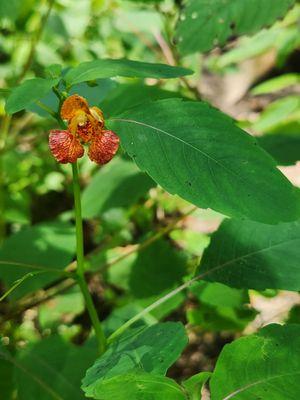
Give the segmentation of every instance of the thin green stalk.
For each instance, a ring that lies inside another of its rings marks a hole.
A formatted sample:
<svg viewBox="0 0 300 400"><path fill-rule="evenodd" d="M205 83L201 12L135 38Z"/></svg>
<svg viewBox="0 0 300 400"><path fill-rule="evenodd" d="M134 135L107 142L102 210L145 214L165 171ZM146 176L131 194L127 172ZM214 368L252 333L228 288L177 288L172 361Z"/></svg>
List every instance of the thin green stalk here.
<svg viewBox="0 0 300 400"><path fill-rule="evenodd" d="M76 273L79 286L84 297L87 309L97 338L99 351L101 355L105 351L106 347L106 338L103 331L102 326L100 321L85 279L84 271L84 260L83 237L83 229L81 207L80 189L78 169L77 162L72 164L73 180L73 185L75 208L76 234L77 267Z"/></svg>

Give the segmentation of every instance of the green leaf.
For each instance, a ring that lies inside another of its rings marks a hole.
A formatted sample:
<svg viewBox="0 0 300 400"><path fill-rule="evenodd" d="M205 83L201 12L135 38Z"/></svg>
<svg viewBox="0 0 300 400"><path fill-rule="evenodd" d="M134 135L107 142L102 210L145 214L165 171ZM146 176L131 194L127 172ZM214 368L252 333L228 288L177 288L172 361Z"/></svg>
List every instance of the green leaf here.
<svg viewBox="0 0 300 400"><path fill-rule="evenodd" d="M100 215L104 212L111 208L125 207L133 204L146 194L155 184L147 175L140 172L133 162L117 158L102 168L94 175L90 183L83 192L82 199L83 218L92 218Z"/></svg>
<svg viewBox="0 0 300 400"><path fill-rule="evenodd" d="M274 226L248 221L226 220L222 224L218 231L213 234L210 245L205 251L198 272L205 275L204 279L210 281L217 281L233 287L262 290L268 288L293 290L300 291L300 254L299 250L300 242L300 222L287 223Z"/></svg>
<svg viewBox="0 0 300 400"><path fill-rule="evenodd" d="M95 396L95 391L99 392L105 389L105 385L113 378L117 378L125 374L130 374L133 372L145 372L160 375L165 375L166 371L177 359L187 343L187 338L184 327L181 323L168 322L157 324L147 328L141 328L133 329L128 333L122 336L119 341L113 343L108 349L95 363L87 372L83 382L83 388L87 396Z"/></svg>
<svg viewBox="0 0 300 400"><path fill-rule="evenodd" d="M270 132L278 128L281 124L285 124L293 122L298 123L300 116L300 96L293 95L283 98L279 99L269 104L260 115L257 121L252 124L253 129L259 132Z"/></svg>
<svg viewBox="0 0 300 400"><path fill-rule="evenodd" d="M260 146L266 150L277 162L278 165L291 165L295 163L300 160L300 124L299 127L299 133L281 133L267 134L262 136L258 136L257 140Z"/></svg>
<svg viewBox="0 0 300 400"><path fill-rule="evenodd" d="M31 399L48 400L80 400L85 398L80 389L80 383L86 369L95 358L96 350L96 346L89 344L79 347L70 344L66 342L58 336L52 336L37 343L29 345L19 352L15 360L10 358L11 362L15 368L15 377L18 395L18 400L27 400Z"/></svg>
<svg viewBox="0 0 300 400"><path fill-rule="evenodd" d="M241 338L224 347L217 361L216 367L210 380L211 400L223 400L236 399L241 400L264 399L280 400L287 399L298 399L300 391L300 353L299 349L300 343L300 325L292 325L282 326L273 324L266 327L256 334Z"/></svg>
<svg viewBox="0 0 300 400"><path fill-rule="evenodd" d="M0 392L3 399L8 400L12 400L13 398L14 385L13 378L13 366L7 359L7 357L11 357L7 349L1 343L0 348L0 374L1 378L0 383Z"/></svg>
<svg viewBox="0 0 300 400"><path fill-rule="evenodd" d="M208 282L201 281L195 283L190 289L193 294L202 302L209 305L216 306L223 306L228 307L239 308L245 304L250 302L249 297L247 291L239 289L232 288L217 282L212 283Z"/></svg>
<svg viewBox="0 0 300 400"><path fill-rule="evenodd" d="M182 384L187 391L188 391L189 397L190 400L200 400L201 396L201 391L204 384L208 381L212 374L211 372L201 372L197 374L196 374L190 378L182 382Z"/></svg>
<svg viewBox="0 0 300 400"><path fill-rule="evenodd" d="M263 82L256 86L250 91L254 95L260 95L272 93L276 93L276 92L287 88L291 86L296 85L300 83L300 74L294 73L290 73L282 75L281 75Z"/></svg>
<svg viewBox="0 0 300 400"><path fill-rule="evenodd" d="M59 79L60 78L52 79L35 78L33 79L27 80L12 90L12 91L7 100L5 108L8 114L13 114L24 109L28 107L46 95L51 89L54 86L58 83Z"/></svg>
<svg viewBox="0 0 300 400"><path fill-rule="evenodd" d="M191 308L187 310L187 318L189 323L205 331L211 331L215 332L226 331L243 331L249 322L253 320L256 314L253 310L245 307L241 308L236 308L225 306L220 306L216 307L208 305L203 303L195 308Z"/></svg>
<svg viewBox="0 0 300 400"><path fill-rule="evenodd" d="M118 115L123 112L133 107L146 102L149 102L149 100L156 100L168 98L181 97L180 93L161 89L156 85L149 86L139 82L138 83L128 84L121 84L107 96L100 106L106 116L113 116Z"/></svg>
<svg viewBox="0 0 300 400"><path fill-rule="evenodd" d="M282 18L293 4L295 4L295 0L196 0L190 0L182 12L177 27L176 38L180 52L183 54L189 54L198 51L204 52L210 50L218 45L222 47L231 36L248 34L252 34L264 27L274 23L278 18Z"/></svg>
<svg viewBox="0 0 300 400"><path fill-rule="evenodd" d="M166 99L139 106L127 111L118 118L111 119L109 125L121 138L122 145L142 170L146 172L168 192L178 195L202 208L212 208L226 215L255 220L267 223L295 220L299 217L299 193L276 167L274 160L258 146L256 140L236 126L230 118L203 102L182 101L177 99Z"/></svg>
<svg viewBox="0 0 300 400"><path fill-rule="evenodd" d="M169 291L179 285L187 271L186 272L187 259L184 253L172 248L170 244L164 240L160 240L155 242L139 253L137 258L132 267L129 280L129 284L131 292L135 298L145 298L157 295L161 295L163 291Z"/></svg>
<svg viewBox="0 0 300 400"><path fill-rule="evenodd" d="M7 18L13 21L15 21L17 18L20 12L21 2L21 0L12 0L8 1L0 1L0 20L4 19L2 18Z"/></svg>
<svg viewBox="0 0 300 400"><path fill-rule="evenodd" d="M42 270L48 268L63 269L70 263L75 252L75 234L74 227L68 223L58 222L47 222L49 223L40 224L25 228L6 239L0 251L0 261L8 261L12 264L1 264L0 271L0 278L4 281L7 288L13 285L14 282L29 273L39 271L36 267L42 267ZM34 291L55 280L57 275L50 273L37 275L26 281L15 291L10 296L15 299ZM22 266L23 263L30 265L26 266ZM21 263L14 265L13 262Z"/></svg>
<svg viewBox="0 0 300 400"><path fill-rule="evenodd" d="M76 67L69 70L65 77L66 82L69 87L77 83L103 78L118 77L116 76L135 78L174 78L186 75L193 74L191 70L179 67L173 67L168 65L162 64L147 63L124 59L101 59L82 63Z"/></svg>
<svg viewBox="0 0 300 400"><path fill-rule="evenodd" d="M126 373L123 375L111 378L104 382L100 382L96 383L92 393L88 394L96 399L103 400L155 400L186 400L183 390L176 382L169 378L157 375L142 373L137 371L133 373Z"/></svg>

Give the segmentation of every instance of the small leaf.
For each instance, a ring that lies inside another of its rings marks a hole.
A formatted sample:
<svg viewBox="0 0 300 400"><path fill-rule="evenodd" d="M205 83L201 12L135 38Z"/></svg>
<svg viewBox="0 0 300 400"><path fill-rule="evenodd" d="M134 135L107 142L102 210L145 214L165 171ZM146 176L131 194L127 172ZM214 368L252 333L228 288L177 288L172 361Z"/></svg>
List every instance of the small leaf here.
<svg viewBox="0 0 300 400"><path fill-rule="evenodd" d="M295 0L208 0L190 0L182 11L177 28L176 37L179 49L182 54L189 54L197 51L206 52L217 46L224 45L228 39L233 36L248 34L252 34L264 27L274 23L278 18L282 18L291 6L295 4Z"/></svg>
<svg viewBox="0 0 300 400"><path fill-rule="evenodd" d="M155 374L165 375L166 371L177 359L187 343L187 337L182 323L167 322L157 324L147 328L137 328L122 336L119 341L113 343L108 349L95 363L87 372L83 382L83 389L88 396L94 394L96 389L100 393L101 388L105 389L105 385L113 378L117 378L125 374L137 371Z"/></svg>
<svg viewBox="0 0 300 400"><path fill-rule="evenodd" d="M262 224L250 221L225 220L218 231L213 234L210 245L205 251L198 272L205 275L204 280L221 282L229 286L261 290L268 288L293 290L300 291L300 222L287 223L274 226Z"/></svg>
<svg viewBox="0 0 300 400"><path fill-rule="evenodd" d="M268 80L261 83L256 86L251 90L251 94L256 95L260 95L272 93L275 93L282 90L294 85L300 84L300 74L296 73L287 73L274 78Z"/></svg>
<svg viewBox="0 0 300 400"><path fill-rule="evenodd" d="M54 86L58 83L59 79L60 78L52 79L35 78L33 79L27 80L12 90L12 91L7 100L5 108L8 114L12 114L22 110L28 107L38 100L45 96L51 89Z"/></svg>
<svg viewBox="0 0 300 400"><path fill-rule="evenodd" d="M227 400L232 399L245 400L256 399L271 400L298 399L300 391L300 381L299 377L300 373L300 325L292 325L282 326L273 324L266 327L256 334L243 337L224 347L217 361L216 367L210 380L211 400Z"/></svg>
<svg viewBox="0 0 300 400"><path fill-rule="evenodd" d="M107 78L120 76L124 77L137 78L174 78L186 75L192 74L194 71L180 67L173 67L168 65L162 64L147 63L124 59L100 59L79 64L78 66L69 70L66 75L65 78L67 85L70 86L80 82L89 81L101 78Z"/></svg>
<svg viewBox="0 0 300 400"><path fill-rule="evenodd" d="M187 391L188 391L189 397L190 400L200 400L201 396L201 391L204 384L208 381L212 374L211 372L201 372L199 373L194 375L188 379L182 382L182 384Z"/></svg>
<svg viewBox="0 0 300 400"><path fill-rule="evenodd" d="M109 125L121 137L121 144L142 170L146 172L168 192L178 195L202 208L211 208L226 215L269 223L294 220L298 218L300 205L299 193L276 167L274 160L264 151L258 147L255 139L236 126L230 118L203 102L182 101L178 99L168 99L154 102L132 108L117 118L111 119Z"/></svg>

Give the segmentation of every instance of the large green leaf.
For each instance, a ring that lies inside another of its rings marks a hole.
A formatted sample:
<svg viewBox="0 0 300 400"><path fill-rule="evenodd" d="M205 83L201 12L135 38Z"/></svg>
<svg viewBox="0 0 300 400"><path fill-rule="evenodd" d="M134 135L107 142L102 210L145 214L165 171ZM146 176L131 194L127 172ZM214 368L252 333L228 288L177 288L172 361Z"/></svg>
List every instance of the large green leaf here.
<svg viewBox="0 0 300 400"><path fill-rule="evenodd" d="M89 395L96 399L103 400L164 400L186 400L186 399L183 389L171 379L166 377L147 373L143 373L139 371L134 371L136 372L128 373L108 379L104 382L99 382L95 384L92 394L89 391Z"/></svg>
<svg viewBox="0 0 300 400"><path fill-rule="evenodd" d="M59 79L53 79L34 78L25 81L17 87L13 89L7 100L5 108L8 114L12 114L22 110L28 107L38 100L44 97L51 89L54 86L58 83Z"/></svg>
<svg viewBox="0 0 300 400"><path fill-rule="evenodd" d="M176 360L187 343L187 337L182 323L167 322L157 324L147 328L137 328L122 336L119 341L113 343L108 349L95 363L87 372L83 382L83 389L88 396L92 396L101 391L102 385L105 390L105 385L113 378L137 371L138 372L145 372L160 375L165 375L166 371Z"/></svg>
<svg viewBox="0 0 300 400"><path fill-rule="evenodd" d="M179 67L173 67L168 65L162 64L147 63L125 59L101 59L82 63L68 71L65 77L66 82L69 87L77 83L103 78L117 77L118 76L134 78L174 78L186 75L193 74L191 70Z"/></svg>
<svg viewBox="0 0 300 400"><path fill-rule="evenodd" d="M80 400L85 398L80 388L81 379L86 369L94 359L97 351L95 346L92 343L81 347L74 346L66 342L58 336L52 336L36 343L28 345L18 353L16 357L0 354L3 357L14 367L14 373L17 391L17 396L18 400L40 399L41 400Z"/></svg>
<svg viewBox="0 0 300 400"><path fill-rule="evenodd" d="M300 325L289 325L285 326L275 325L269 325L256 334L241 338L224 347L218 360L210 382L211 396L211 400L227 400L231 399L242 400L252 400L256 399L269 400L298 399L300 391Z"/></svg>
<svg viewBox="0 0 300 400"><path fill-rule="evenodd" d="M227 285L242 288L262 289L272 288L300 291L300 253L299 249L300 243L300 222L287 223L274 226L262 224L250 221L226 220L212 237L210 245L204 252L199 272L205 274L205 280L222 282Z"/></svg>
<svg viewBox="0 0 300 400"><path fill-rule="evenodd" d="M265 26L269 26L279 18L283 17L290 7L295 4L295 0L195 0L190 0L182 12L177 26L176 39L178 43L179 49L182 54L187 54L199 51L203 52L210 50L218 45L224 45L229 38L235 35L252 34Z"/></svg>
<svg viewBox="0 0 300 400"><path fill-rule="evenodd" d="M118 118L111 119L109 125L121 138L122 145L142 170L146 172L165 189L171 193L175 193L198 206L204 208L210 207L226 215L255 220L267 223L294 220L298 218L300 205L299 194L296 190L277 168L273 159L264 151L258 147L255 139L236 126L230 118L203 102L182 101L178 99L166 99L139 106L127 111Z"/></svg>
<svg viewBox="0 0 300 400"><path fill-rule="evenodd" d="M19 232L9 237L4 243L0 251L0 261L9 261L11 264L1 264L0 269L0 279L3 279L7 288L13 285L14 282L29 273L40 271L36 267L59 269L63 269L70 263L75 252L75 231L73 226L68 223L58 222L47 222L49 223L40 224L25 228ZM58 275L50 272L34 276L26 281L15 291L10 295L14 298L17 298L28 293L36 290L58 278ZM29 266L22 266L23 263Z"/></svg>
<svg viewBox="0 0 300 400"><path fill-rule="evenodd" d="M151 187L155 186L155 183L145 174L139 171L135 164L129 161L117 158L110 163L99 170L93 177L90 183L83 192L82 200L83 218L90 218L98 216L102 213L111 208L118 207L125 207L133 204L148 192Z"/></svg>

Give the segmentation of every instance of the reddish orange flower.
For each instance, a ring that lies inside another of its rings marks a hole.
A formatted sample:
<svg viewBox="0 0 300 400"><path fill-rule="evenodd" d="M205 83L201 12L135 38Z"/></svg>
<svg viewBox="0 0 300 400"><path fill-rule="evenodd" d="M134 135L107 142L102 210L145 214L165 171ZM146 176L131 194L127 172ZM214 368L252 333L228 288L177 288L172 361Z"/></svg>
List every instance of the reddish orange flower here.
<svg viewBox="0 0 300 400"><path fill-rule="evenodd" d="M91 160L99 164L105 164L111 160L118 150L119 144L119 137L112 131L106 130L104 118L102 111L97 107L89 107L87 100L76 94L67 98L62 105L61 110L61 117L68 125L68 130L54 130L50 131L49 142L49 146L52 153L56 160L61 163L73 163L79 158L83 156L84 152L83 144L89 144L89 149L88 154Z"/></svg>

